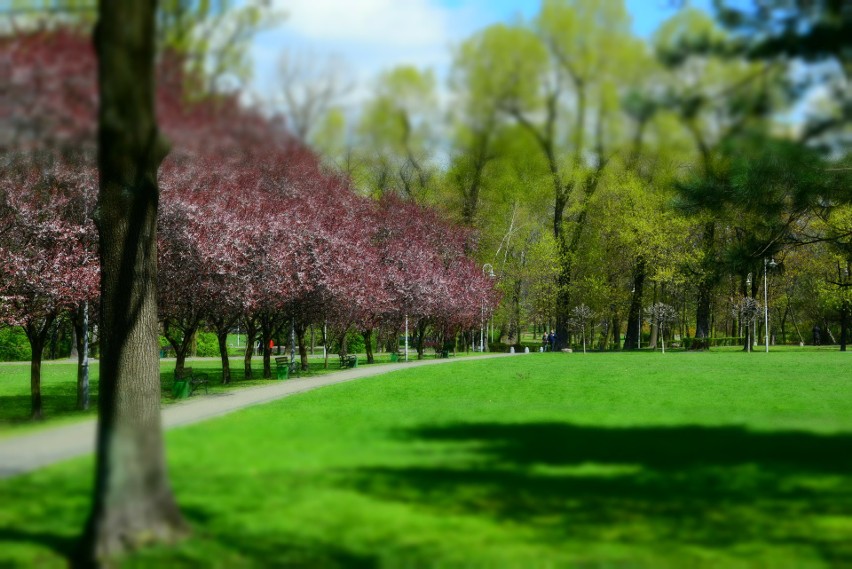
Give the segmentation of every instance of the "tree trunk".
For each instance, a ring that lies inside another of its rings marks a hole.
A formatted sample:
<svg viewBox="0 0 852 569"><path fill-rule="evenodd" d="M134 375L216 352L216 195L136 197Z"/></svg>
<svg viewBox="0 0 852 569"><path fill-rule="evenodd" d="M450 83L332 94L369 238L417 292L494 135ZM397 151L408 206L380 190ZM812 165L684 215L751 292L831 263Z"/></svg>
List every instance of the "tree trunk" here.
<svg viewBox="0 0 852 569"><path fill-rule="evenodd" d="M520 344L522 334L521 325L521 311L520 307L522 288L522 282L521 278L517 278L514 283L512 289L509 336L509 340L510 344ZM485 343L487 347L491 340L488 336ZM488 319L486 318L485 324L487 333L488 323Z"/></svg>
<svg viewBox="0 0 852 569"><path fill-rule="evenodd" d="M560 244L559 249L559 273L557 279L556 306L556 351L560 350L568 346L568 324L570 317L571 300L570 291L572 267L571 258L565 242L563 236L559 235L557 241Z"/></svg>
<svg viewBox="0 0 852 569"><path fill-rule="evenodd" d="M611 330L612 338L611 349L616 350L620 349L621 343L620 332L621 328L621 324L619 316L616 312L612 317L611 322Z"/></svg>
<svg viewBox="0 0 852 569"><path fill-rule="evenodd" d="M374 364L374 357L372 349L372 342L373 330L369 329L362 332L365 343L366 356L367 360L367 364Z"/></svg>
<svg viewBox="0 0 852 569"><path fill-rule="evenodd" d="M714 265L713 253L715 248L715 222L710 222L705 225L703 234L704 272L699 278L697 290L696 321L696 328L695 339L692 345L694 350L705 350L709 348L711 332L710 328L712 287L716 269Z"/></svg>
<svg viewBox="0 0 852 569"><path fill-rule="evenodd" d="M629 312L625 339L623 349L628 350L639 349L641 346L640 339L641 329L642 307L643 289L646 276L646 262L643 257L639 257L636 261L633 273L633 290Z"/></svg>
<svg viewBox="0 0 852 569"><path fill-rule="evenodd" d="M348 327L343 329L340 336L339 347L339 355L344 356L348 355L348 337L347 339L348 331Z"/></svg>
<svg viewBox="0 0 852 569"><path fill-rule="evenodd" d="M823 319L823 329L824 331L828 336L830 340L831 345L837 344L838 343L833 335L833 334L827 320Z"/></svg>
<svg viewBox="0 0 852 569"><path fill-rule="evenodd" d="M850 308L848 301L844 301L841 307L840 314L840 322L841 326L840 337L840 351L845 352L846 350L848 334L848 323Z"/></svg>
<svg viewBox="0 0 852 569"><path fill-rule="evenodd" d="M77 373L77 395L76 408L79 410L87 410L89 407L89 377L88 362L89 358L88 349L88 303L83 303L72 313L72 323L74 331L75 347L75 351L78 360Z"/></svg>
<svg viewBox="0 0 852 569"><path fill-rule="evenodd" d="M160 382L158 344L156 225L158 199L157 170L168 149L157 129L154 105L155 93L154 70L156 1L132 2L100 2L95 44L98 56L100 101L98 141L99 197L95 218L98 229L101 276L101 345L99 415L96 450L97 459L92 510L88 519L77 561L81 566L106 564L129 549L156 542L171 542L189 531L174 498L167 476L160 416Z"/></svg>
<svg viewBox="0 0 852 569"><path fill-rule="evenodd" d="M322 339L324 350L324 369L328 369L329 361L328 339L327 330L327 325L328 324L324 323L322 334Z"/></svg>
<svg viewBox="0 0 852 569"><path fill-rule="evenodd" d="M80 345L78 332L77 321L77 310L73 310L71 320L72 320L71 339L71 344L69 358L70 360L79 359L79 345Z"/></svg>
<svg viewBox="0 0 852 569"><path fill-rule="evenodd" d="M221 384L229 384L231 381L231 377L228 353L227 340L228 332L228 328L218 328L216 332L222 367L222 377Z"/></svg>
<svg viewBox="0 0 852 569"><path fill-rule="evenodd" d="M303 371L309 371L308 348L306 340L306 331L304 327L301 328L297 327L296 332L298 346L300 359L300 366Z"/></svg>
<svg viewBox="0 0 852 569"><path fill-rule="evenodd" d="M263 369L263 373L262 377L265 379L272 379L271 364L271 355L272 351L269 346L269 341L265 337L262 341L262 353Z"/></svg>
<svg viewBox="0 0 852 569"><path fill-rule="evenodd" d="M195 322L184 327L175 329L167 320L163 326L163 334L174 350L176 360L174 374L175 379L183 377L187 355L190 353L191 347L196 334L199 323ZM176 330L180 335L175 334Z"/></svg>
<svg viewBox="0 0 852 569"><path fill-rule="evenodd" d="M46 344L48 333L55 318L55 315L50 315L37 323L33 322L27 324L24 328L25 332L30 344L31 350L31 363L30 368L31 390L31 420L43 420L43 413L41 391L41 366L45 344Z"/></svg>
<svg viewBox="0 0 852 569"><path fill-rule="evenodd" d="M418 322L415 328L415 345L417 353L417 359L422 360L424 356L424 345L425 333L427 325L425 318L421 318Z"/></svg>
<svg viewBox="0 0 852 569"><path fill-rule="evenodd" d="M244 375L245 379L253 379L252 362L252 356L254 352L257 335L256 321L252 318L246 320L245 326L246 330L246 349L244 355Z"/></svg>
<svg viewBox="0 0 852 569"><path fill-rule="evenodd" d="M272 351L270 347L270 343L280 332L282 325L282 321L280 316L269 313L262 313L259 320L262 343L263 367L263 379L272 379L271 362Z"/></svg>
<svg viewBox="0 0 852 569"><path fill-rule="evenodd" d="M650 329L649 340L649 345L648 347L652 350L656 350L659 333L659 328L658 324L656 320L652 318L649 324ZM658 289L656 281L653 287L652 306L656 304L658 299Z"/></svg>

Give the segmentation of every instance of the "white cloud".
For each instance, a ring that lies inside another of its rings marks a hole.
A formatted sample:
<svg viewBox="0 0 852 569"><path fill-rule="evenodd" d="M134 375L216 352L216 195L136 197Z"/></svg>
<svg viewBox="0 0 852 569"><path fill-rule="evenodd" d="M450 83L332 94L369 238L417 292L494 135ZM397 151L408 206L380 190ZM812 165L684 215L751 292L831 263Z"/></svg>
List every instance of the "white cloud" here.
<svg viewBox="0 0 852 569"><path fill-rule="evenodd" d="M487 11L488 1L465 2L452 7L442 4L441 0L275 0L275 8L289 14L285 22L274 29L260 34L253 48L255 67L255 89L262 97L270 94L276 82L275 66L280 53L286 50L298 54L310 54L320 57L332 55L341 57L346 64L349 77L357 83L356 92L352 93L355 99L362 99L369 89L371 80L382 71L401 64L433 69L441 76L449 67L452 56L451 47L494 18Z"/></svg>
<svg viewBox="0 0 852 569"><path fill-rule="evenodd" d="M452 18L451 11L426 0L278 0L277 7L290 14L285 29L290 29L312 42L346 43L406 49L439 46L449 38Z"/></svg>

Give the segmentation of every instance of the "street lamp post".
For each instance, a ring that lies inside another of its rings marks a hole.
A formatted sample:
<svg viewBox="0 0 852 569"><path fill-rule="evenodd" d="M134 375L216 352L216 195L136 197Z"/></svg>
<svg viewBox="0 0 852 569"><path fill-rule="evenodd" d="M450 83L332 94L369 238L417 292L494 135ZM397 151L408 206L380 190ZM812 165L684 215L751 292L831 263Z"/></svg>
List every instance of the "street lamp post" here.
<svg viewBox="0 0 852 569"><path fill-rule="evenodd" d="M749 309L746 313L746 344L747 352L751 352L751 346L752 340L751 335L750 322L753 317ZM746 281L746 298L750 298L750 294L751 280L752 274L748 273Z"/></svg>
<svg viewBox="0 0 852 569"><path fill-rule="evenodd" d="M641 334L642 324L641 303L640 308L638 312L637 319L638 326L637 333L637 350L641 349ZM635 294L635 284L631 290L631 294ZM628 321L629 319L629 313L628 315Z"/></svg>
<svg viewBox="0 0 852 569"><path fill-rule="evenodd" d="M777 265L774 258L769 261L764 257L764 305L765 327L765 350L767 354L769 352L768 317L768 289L767 287L768 279L767 275L769 267L775 268Z"/></svg>
<svg viewBox="0 0 852 569"><path fill-rule="evenodd" d="M484 312L485 296L483 295L481 302L481 310L480 343L480 352L484 354L484 337L485 317ZM493 267L490 263L485 263L482 267L483 274L488 276L493 279L495 275Z"/></svg>

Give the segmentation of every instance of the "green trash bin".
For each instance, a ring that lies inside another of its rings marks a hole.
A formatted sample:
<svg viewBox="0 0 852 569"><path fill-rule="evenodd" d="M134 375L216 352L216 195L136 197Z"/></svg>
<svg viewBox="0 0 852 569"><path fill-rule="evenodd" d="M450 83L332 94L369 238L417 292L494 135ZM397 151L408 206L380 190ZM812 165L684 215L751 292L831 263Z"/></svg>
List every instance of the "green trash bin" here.
<svg viewBox="0 0 852 569"><path fill-rule="evenodd" d="M189 397L189 382L185 380L175 380L173 386L173 394L175 399L185 399Z"/></svg>
<svg viewBox="0 0 852 569"><path fill-rule="evenodd" d="M352 368L357 368L358 366L358 358L357 356L353 356L352 364Z"/></svg>
<svg viewBox="0 0 852 569"><path fill-rule="evenodd" d="M277 368L277 379L282 380L286 380L289 376L289 365L279 365Z"/></svg>
<svg viewBox="0 0 852 569"><path fill-rule="evenodd" d="M393 362L398 362L398 353L394 352L390 354L390 360L393 364Z"/></svg>

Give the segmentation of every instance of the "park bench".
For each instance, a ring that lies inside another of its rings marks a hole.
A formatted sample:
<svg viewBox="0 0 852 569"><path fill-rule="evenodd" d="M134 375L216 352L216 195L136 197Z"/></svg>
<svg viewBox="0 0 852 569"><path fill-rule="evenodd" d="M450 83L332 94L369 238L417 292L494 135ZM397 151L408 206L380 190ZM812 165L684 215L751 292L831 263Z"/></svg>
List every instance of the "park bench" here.
<svg viewBox="0 0 852 569"><path fill-rule="evenodd" d="M209 382L207 377L205 374L198 372L194 372L193 368L189 367L190 368L184 368L182 374L176 380L189 382L189 394L190 396L198 389L203 386L205 390L205 394L209 394L208 386Z"/></svg>
<svg viewBox="0 0 852 569"><path fill-rule="evenodd" d="M346 368L353 368L357 367L357 356L348 354L339 356L340 360L340 365L341 369Z"/></svg>
<svg viewBox="0 0 852 569"><path fill-rule="evenodd" d="M276 356L275 358L277 379L286 379L290 373L290 358L287 356ZM292 373L296 376L300 377L301 365L296 364L293 368Z"/></svg>

